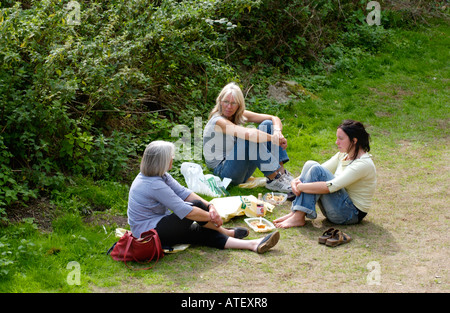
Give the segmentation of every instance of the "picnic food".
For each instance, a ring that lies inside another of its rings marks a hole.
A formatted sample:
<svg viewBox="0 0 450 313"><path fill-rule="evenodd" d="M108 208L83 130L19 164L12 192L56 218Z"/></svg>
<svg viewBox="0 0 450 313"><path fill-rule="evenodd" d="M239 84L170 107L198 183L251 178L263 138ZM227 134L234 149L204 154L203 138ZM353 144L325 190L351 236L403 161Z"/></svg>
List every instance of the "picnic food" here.
<svg viewBox="0 0 450 313"><path fill-rule="evenodd" d="M284 200L284 196L280 195L273 195L269 193L266 196L266 200L273 200L277 202L282 201Z"/></svg>
<svg viewBox="0 0 450 313"><path fill-rule="evenodd" d="M266 228L267 226L267 225L258 221L252 221L251 224L252 225L255 227L257 227L257 228L262 230Z"/></svg>
<svg viewBox="0 0 450 313"><path fill-rule="evenodd" d="M287 194L281 193L276 193L270 192L272 193L266 193L262 199L268 203L275 205L279 205L283 203L287 200Z"/></svg>
<svg viewBox="0 0 450 313"><path fill-rule="evenodd" d="M256 218L248 218L244 220L251 229L256 232L268 232L274 229L275 227L271 222L263 218L259 217L254 217Z"/></svg>

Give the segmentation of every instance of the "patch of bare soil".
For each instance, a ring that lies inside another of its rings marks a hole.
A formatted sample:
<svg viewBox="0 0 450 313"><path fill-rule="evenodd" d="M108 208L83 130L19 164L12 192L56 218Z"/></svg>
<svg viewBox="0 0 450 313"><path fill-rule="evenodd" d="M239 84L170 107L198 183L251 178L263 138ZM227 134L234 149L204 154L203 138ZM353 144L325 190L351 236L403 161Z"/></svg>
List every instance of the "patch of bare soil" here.
<svg viewBox="0 0 450 313"><path fill-rule="evenodd" d="M49 202L47 198L42 198L38 199L34 199L27 204L18 204L8 207L6 211L8 219L11 223L16 223L21 221L26 218L32 218L34 223L43 231L51 231L52 225L52 221L56 216L56 208Z"/></svg>

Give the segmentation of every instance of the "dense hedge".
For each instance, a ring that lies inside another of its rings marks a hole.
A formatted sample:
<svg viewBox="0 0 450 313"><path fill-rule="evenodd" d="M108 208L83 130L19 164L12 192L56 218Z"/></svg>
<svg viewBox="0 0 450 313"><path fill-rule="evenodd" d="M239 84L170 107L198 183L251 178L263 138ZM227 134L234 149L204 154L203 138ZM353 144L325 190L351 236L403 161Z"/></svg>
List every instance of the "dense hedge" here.
<svg viewBox="0 0 450 313"><path fill-rule="evenodd" d="M370 28L364 23L367 1L299 0L294 1L246 0L222 1L217 0L159 1L142 0L78 1L47 0L15 2L1 0L0 26L0 218L7 206L62 186L66 175L80 174L99 179L114 179L120 176L130 157L137 157L149 141L158 138L169 138L171 128L179 122L192 126L194 116L206 117L220 88L230 80L239 81L242 71L249 71L258 64L273 66L287 72L317 64L335 62L344 49L342 45L332 46L337 42L366 49L376 48L386 34L383 28ZM386 10L383 18L386 24L412 12Z"/></svg>

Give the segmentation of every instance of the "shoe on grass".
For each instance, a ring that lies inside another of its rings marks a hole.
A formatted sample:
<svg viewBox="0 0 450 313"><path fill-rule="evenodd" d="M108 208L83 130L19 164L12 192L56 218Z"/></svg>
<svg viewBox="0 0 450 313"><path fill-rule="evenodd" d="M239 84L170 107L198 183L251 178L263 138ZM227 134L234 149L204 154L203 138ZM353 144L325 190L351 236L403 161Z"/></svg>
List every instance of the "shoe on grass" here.
<svg viewBox="0 0 450 313"><path fill-rule="evenodd" d="M286 193L292 192L291 181L288 176L289 175L285 174L278 173L274 179L273 180L267 179L266 186L266 188L270 190L275 191Z"/></svg>

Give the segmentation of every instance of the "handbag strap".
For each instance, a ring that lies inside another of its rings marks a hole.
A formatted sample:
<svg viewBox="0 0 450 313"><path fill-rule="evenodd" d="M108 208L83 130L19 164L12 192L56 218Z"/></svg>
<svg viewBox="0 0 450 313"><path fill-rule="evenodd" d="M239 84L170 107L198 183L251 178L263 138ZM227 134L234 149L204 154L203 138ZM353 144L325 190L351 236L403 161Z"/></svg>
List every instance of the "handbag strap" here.
<svg viewBox="0 0 450 313"><path fill-rule="evenodd" d="M155 255L156 253L157 258L156 262L158 261L160 256L163 255L163 251L160 239L158 234L156 230L152 229L151 231L153 235L152 234L151 239L155 240L156 251L155 249L154 254L152 257L152 259Z"/></svg>
<svg viewBox="0 0 450 313"><path fill-rule="evenodd" d="M134 238L133 238L130 233L130 236L129 234L128 239L124 254L123 259L124 262L127 267L131 268L127 263L126 261L126 257L132 242Z"/></svg>

